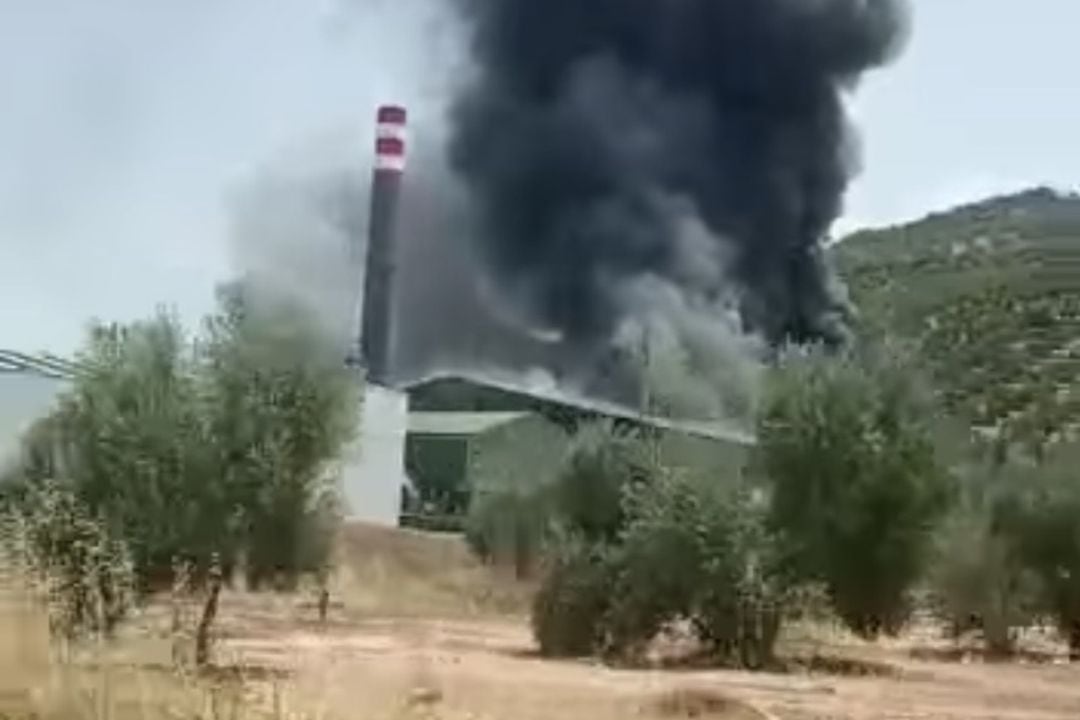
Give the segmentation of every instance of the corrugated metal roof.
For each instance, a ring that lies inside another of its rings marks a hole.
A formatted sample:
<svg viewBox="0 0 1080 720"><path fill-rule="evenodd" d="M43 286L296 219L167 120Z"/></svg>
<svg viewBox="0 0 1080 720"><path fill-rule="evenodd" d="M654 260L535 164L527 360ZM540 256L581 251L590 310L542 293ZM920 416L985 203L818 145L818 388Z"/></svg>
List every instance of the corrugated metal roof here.
<svg viewBox="0 0 1080 720"><path fill-rule="evenodd" d="M448 412L430 411L428 412L410 412L408 419L408 432L414 434L452 436L470 436L480 434L531 415L527 412Z"/></svg>
<svg viewBox="0 0 1080 720"><path fill-rule="evenodd" d="M753 433L734 427L732 423L721 421L707 421L679 420L643 414L632 409L615 403L577 396L568 396L555 387L524 387L513 382L476 373L453 371L432 373L407 384L404 389L408 390L433 382L448 380L462 380L470 383L515 393L613 418L629 420L659 429L680 432L730 443L748 446L756 445L756 438Z"/></svg>
<svg viewBox="0 0 1080 720"><path fill-rule="evenodd" d="M0 349L0 373L25 373L43 376L53 379L69 379L79 372L80 367L77 363L49 354L32 355L12 350Z"/></svg>

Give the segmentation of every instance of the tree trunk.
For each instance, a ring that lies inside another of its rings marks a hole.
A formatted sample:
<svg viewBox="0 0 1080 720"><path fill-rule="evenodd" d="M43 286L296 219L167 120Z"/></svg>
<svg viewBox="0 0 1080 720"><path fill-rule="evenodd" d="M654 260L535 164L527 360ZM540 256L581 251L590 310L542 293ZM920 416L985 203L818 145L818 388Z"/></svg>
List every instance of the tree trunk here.
<svg viewBox="0 0 1080 720"><path fill-rule="evenodd" d="M197 667L203 667L208 664L210 655L210 631L217 614L219 598L222 586L222 579L220 571L215 568L211 573L209 580L209 591L197 630L196 637L195 662Z"/></svg>
<svg viewBox="0 0 1080 720"><path fill-rule="evenodd" d="M318 606L319 620L320 624L325 624L327 619L330 595L328 590L325 586L320 589Z"/></svg>
<svg viewBox="0 0 1080 720"><path fill-rule="evenodd" d="M189 589L189 567L178 558L174 558L172 565L173 570L172 575L170 598L171 610L171 655L174 666L179 667L183 661L183 598Z"/></svg>
<svg viewBox="0 0 1080 720"><path fill-rule="evenodd" d="M530 535L530 528L526 526L522 519L518 517L514 532L514 561L515 579L519 581L526 581L531 579L535 557L534 541Z"/></svg>
<svg viewBox="0 0 1080 720"><path fill-rule="evenodd" d="M1005 659L1013 656L1015 645L1011 630L1007 625L1000 621L984 623L984 633L987 655L993 659Z"/></svg>

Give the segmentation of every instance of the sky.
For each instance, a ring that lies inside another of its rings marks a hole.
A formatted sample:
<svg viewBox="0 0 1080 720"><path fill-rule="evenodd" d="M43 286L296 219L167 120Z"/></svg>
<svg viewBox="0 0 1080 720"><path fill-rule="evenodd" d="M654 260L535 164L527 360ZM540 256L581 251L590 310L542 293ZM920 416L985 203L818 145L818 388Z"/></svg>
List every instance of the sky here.
<svg viewBox="0 0 1080 720"><path fill-rule="evenodd" d="M325 155L367 161L374 108L382 101L404 102L411 108L413 133L436 135L444 96L461 67L452 30L440 17L435 0L102 0L0 0L0 347L65 354L76 348L90 319L127 320L145 316L164 303L191 323L212 307L214 285L236 271L235 217L237 197L267 169ZM1071 0L914 0L913 32L904 53L893 65L867 76L850 103L862 140L862 172L850 187L846 211L833 232L902 221L953 204L1038 183L1073 188L1080 184L1080 96L1072 29L1080 26L1080 5Z"/></svg>

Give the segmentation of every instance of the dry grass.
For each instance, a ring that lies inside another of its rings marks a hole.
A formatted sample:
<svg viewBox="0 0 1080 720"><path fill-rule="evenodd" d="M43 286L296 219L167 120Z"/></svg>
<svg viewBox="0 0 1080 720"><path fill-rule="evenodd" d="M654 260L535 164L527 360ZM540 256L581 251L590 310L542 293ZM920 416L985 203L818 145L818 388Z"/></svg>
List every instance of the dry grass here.
<svg viewBox="0 0 1080 720"><path fill-rule="evenodd" d="M377 670L341 678L340 665L326 651L325 638L348 634L354 617L456 617L521 613L529 593L523 588L503 589L487 570L473 561L459 539L362 527L349 527L342 544L347 561L333 583L330 622L324 626L315 621L315 606L306 596L227 593L222 598L223 619L216 630L215 665L197 675L173 665L178 658L190 660L189 638L178 636L171 627L177 598L155 601L125 624L116 642L84 644L63 657L49 636L49 620L44 602L7 571L0 586L0 719L71 720L175 720L182 718L233 720L339 717L361 717L372 720L423 717L453 718L458 716L424 668L399 668L389 676ZM184 626L192 624L195 598L180 603ZM336 687L348 689L351 697L328 704ZM422 632L409 635L409 641L423 644Z"/></svg>
<svg viewBox="0 0 1080 720"><path fill-rule="evenodd" d="M721 720L902 717L938 720L1059 719L1080 717L1080 688L1075 670L1066 666L974 665L912 660L909 648L859 641L821 623L792 626L784 639L787 648L811 657L859 661L860 668L881 661L899 673L856 673L818 660L784 674L756 674L709 669L659 670L617 670L588 662L550 662L535 657L527 624L519 616L524 606L490 601L491 597L528 597L525 589L498 590L499 581L472 562L456 540L409 533L351 527L345 555L348 581L337 580L328 624L319 625L312 596L223 593L214 657L219 667L198 677L175 672L170 667L168 602L158 603L132 620L108 652L91 648L69 662L57 662L50 653L45 618L34 604L9 594L0 607L0 719L71 720L267 720L337 718L363 720L660 720L694 718Z"/></svg>
<svg viewBox="0 0 1080 720"><path fill-rule="evenodd" d="M44 607L31 594L6 582L0 590L0 718L49 720L174 720L181 718L216 720L261 720L265 718L312 717L311 713L289 713L283 698L289 693L286 687L252 682L238 673L208 673L198 675L136 656L140 645L121 643L108 646L92 642L62 649L50 639L48 617Z"/></svg>
<svg viewBox="0 0 1080 720"><path fill-rule="evenodd" d="M404 617L434 617L451 618L505 616L522 617L527 615L532 588L517 582L508 576L497 576L474 558L460 537L437 535L407 530L388 529L361 524L350 524L343 530L343 563L332 590L332 596L346 599L351 609L369 615Z"/></svg>

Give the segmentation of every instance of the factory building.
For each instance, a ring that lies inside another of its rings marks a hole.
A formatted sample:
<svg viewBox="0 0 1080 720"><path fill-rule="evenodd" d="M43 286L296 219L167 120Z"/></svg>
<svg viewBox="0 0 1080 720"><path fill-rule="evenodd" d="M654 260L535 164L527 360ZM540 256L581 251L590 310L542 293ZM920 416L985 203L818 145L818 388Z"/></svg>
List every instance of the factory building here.
<svg viewBox="0 0 1080 720"><path fill-rule="evenodd" d="M744 467L753 438L723 423L693 423L646 416L617 405L561 395L557 390L534 387L528 388L478 375L456 373L435 375L409 385L405 390L409 405L403 463L407 482L402 518L408 525L435 522L446 527L445 516L463 515L472 497L485 493L540 485L552 481L571 445L573 434L586 423L606 421L623 430L648 431L657 442L658 458L664 465L731 478Z"/></svg>

